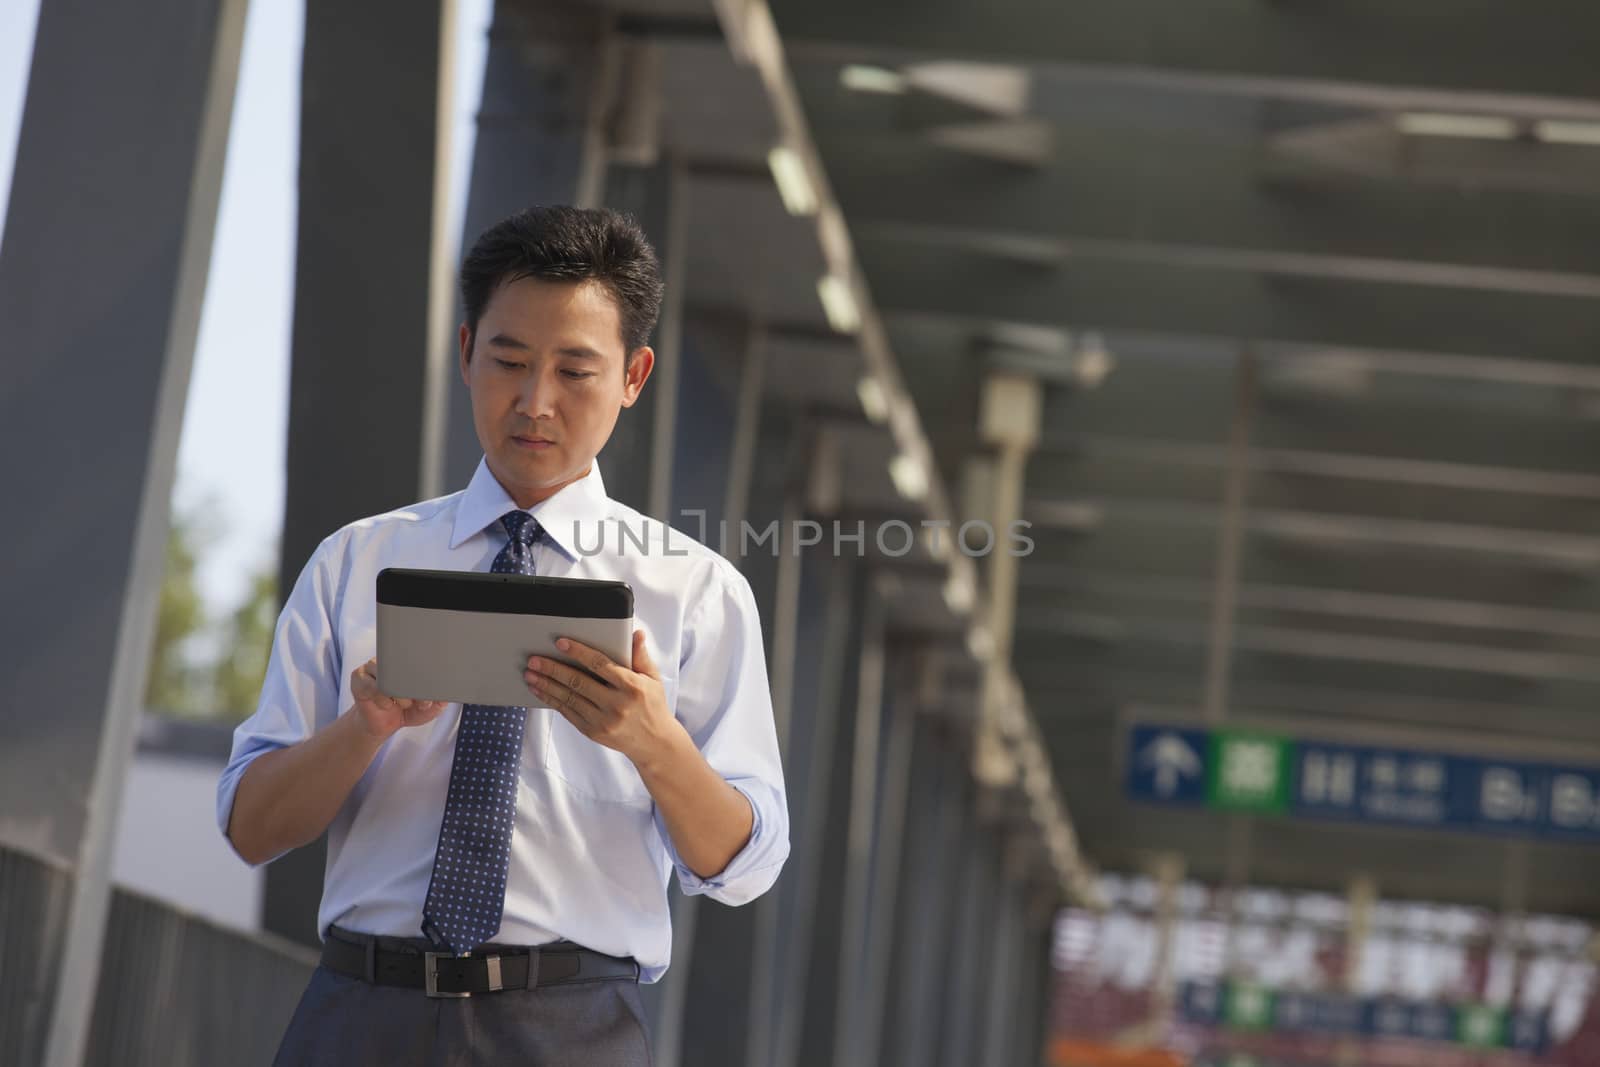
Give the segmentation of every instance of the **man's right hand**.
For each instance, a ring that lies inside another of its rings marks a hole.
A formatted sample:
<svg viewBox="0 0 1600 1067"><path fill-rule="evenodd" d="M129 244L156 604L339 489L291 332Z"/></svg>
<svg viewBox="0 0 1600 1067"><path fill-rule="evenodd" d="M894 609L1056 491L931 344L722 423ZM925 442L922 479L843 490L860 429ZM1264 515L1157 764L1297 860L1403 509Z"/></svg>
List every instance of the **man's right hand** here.
<svg viewBox="0 0 1600 1067"><path fill-rule="evenodd" d="M367 733L377 740L383 741L403 727L423 725L432 721L448 706L448 702L416 700L392 697L382 692L376 678L376 659L371 659L354 670L351 675L351 685L358 719Z"/></svg>

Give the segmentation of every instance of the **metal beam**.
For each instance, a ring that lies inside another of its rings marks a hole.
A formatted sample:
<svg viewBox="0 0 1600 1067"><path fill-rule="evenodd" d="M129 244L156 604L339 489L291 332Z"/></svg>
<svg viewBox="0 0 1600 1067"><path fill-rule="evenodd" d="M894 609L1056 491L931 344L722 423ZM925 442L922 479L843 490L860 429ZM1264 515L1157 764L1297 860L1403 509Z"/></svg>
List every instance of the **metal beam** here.
<svg viewBox="0 0 1600 1067"><path fill-rule="evenodd" d="M1368 592L1300 586L1244 584L1238 592L1238 608L1271 617L1307 617L1362 622L1408 624L1447 631L1537 635L1573 641L1600 641L1600 619L1595 613L1472 601L1460 598L1406 596L1384 591ZM1055 606L1114 615L1155 614L1170 617L1199 616L1213 593L1204 581L1173 580L1077 569L1041 562L1028 567L1028 586L1019 623L1024 629L1037 614Z"/></svg>
<svg viewBox="0 0 1600 1067"><path fill-rule="evenodd" d="M410 6L403 17L385 15L382 35L370 32L378 8L361 0L309 6L301 71L299 196L285 509L278 589L285 598L320 540L348 522L416 501L422 481L440 475L438 435L386 433L394 425L427 426L448 407L437 392L450 387L439 362L437 292L439 164L440 32L453 9L449 0ZM323 887L325 843L321 839L272 863L267 869L262 921L267 929L305 944L318 944L315 918ZM369 321L350 316L351 306L389 309Z"/></svg>
<svg viewBox="0 0 1600 1067"><path fill-rule="evenodd" d="M812 768L804 792L802 818L793 821L799 831L791 878L797 882L789 965L779 977L778 1014L775 1025L773 1063L780 1067L791 1067L800 1062L801 1039L808 1017L814 1027L817 1019L806 1011L808 1000L831 986L833 976L826 953L817 953L816 921L819 913L836 923L835 897L822 898L828 884L824 861L830 852L842 852L842 832L848 815L833 775L843 756L847 756L849 736L839 728L845 717L847 668L852 657L853 618L858 618L856 569L841 559L831 559L826 566L826 623L816 669L818 678L816 705L808 720L811 735L808 742ZM827 1041L815 1038L818 1048L831 1047ZM832 1012L831 1000L823 1009Z"/></svg>
<svg viewBox="0 0 1600 1067"><path fill-rule="evenodd" d="M1213 338L1518 359L1591 367L1600 364L1600 352L1588 340L1600 334L1600 300L1421 286L1400 287L1373 281L1276 276L1176 262L1074 261L1045 269L946 241L913 240L863 227L858 230L858 247L875 296L885 313L907 313L981 328L1003 322L1083 329L1122 329Z"/></svg>
<svg viewBox="0 0 1600 1067"><path fill-rule="evenodd" d="M1407 492L1430 488L1477 493L1503 494L1516 497L1524 509L1543 497L1568 503L1600 500L1600 477L1582 470L1557 470L1408 458L1374 454L1344 453L1288 448L1252 448L1243 459L1253 477L1325 479L1320 485L1338 482L1404 487ZM1116 483L1126 486L1128 469L1174 470L1189 478L1219 476L1228 466L1227 449L1220 446L1113 435L1084 434L1058 437L1036 453L1030 466L1030 485L1047 491L1079 488L1076 475L1096 466L1096 461L1118 466ZM1594 433L1590 426L1573 421L1570 436L1576 446ZM1502 440L1506 450L1535 452L1541 442ZM1576 447L1568 460L1576 468L1589 457ZM1508 436L1522 427L1502 420L1498 429ZM1431 433L1418 444L1435 444L1437 435ZM1548 421L1537 428L1549 429ZM1152 495L1135 491L1129 495Z"/></svg>
<svg viewBox="0 0 1600 1067"><path fill-rule="evenodd" d="M1274 154L1369 179L1412 182L1428 186L1563 194L1592 197L1600 192L1600 155L1589 145L1543 143L1527 138L1504 140L1407 136L1389 116L1363 115L1345 120L1283 130L1270 138Z"/></svg>
<svg viewBox="0 0 1600 1067"><path fill-rule="evenodd" d="M1142 135L1084 126L1059 130L1057 156L1041 169L1020 168L955 154L908 133L827 135L831 116L816 113L831 97L809 103L836 192L855 226L883 224L970 234L996 233L1056 244L1062 256L1167 259L1180 254L1192 262L1272 273L1337 278L1386 277L1397 282L1586 296L1600 295L1600 199L1580 200L1465 188L1450 190L1352 178L1314 166L1290 167L1254 140L1222 141L1168 133Z"/></svg>
<svg viewBox="0 0 1600 1067"><path fill-rule="evenodd" d="M508 0L494 4L473 146L473 161L462 231L463 252L489 226L533 203L572 203L607 174L606 142L592 133L598 119L610 106L615 90L607 63L617 53L609 42L608 16L592 7L555 0ZM465 484L482 456L466 390L451 388L446 400L444 485ZM607 470L608 487L616 494L612 472ZM628 501L644 509L644 499Z"/></svg>
<svg viewBox="0 0 1600 1067"><path fill-rule="evenodd" d="M1405 638L1389 634L1374 635L1325 630L1240 624L1233 627L1230 648L1267 655L1458 672L1542 681L1569 681L1600 686L1600 668L1592 654L1559 652L1540 648L1517 649ZM1115 630L1117 641L1205 645L1213 650L1215 622L1203 627L1196 621L1172 621L1155 617L1125 618L1065 611L1034 616L1031 633L1083 634ZM1225 708L1208 695L1207 706L1212 709ZM1213 713L1208 721L1215 722L1222 717ZM1211 694L1214 683L1208 681L1206 691ZM1214 664L1207 671L1208 680L1216 668Z"/></svg>
<svg viewBox="0 0 1600 1067"><path fill-rule="evenodd" d="M869 585L863 612L855 708L840 938L835 996L832 1063L853 1064L866 1026L862 1015L866 990L867 945L871 930L871 883L885 692L886 649L881 595Z"/></svg>
<svg viewBox="0 0 1600 1067"><path fill-rule="evenodd" d="M919 6L914 18L891 6L858 4L847 0L781 0L775 15L788 52L798 57L885 62L964 58L1097 70L1118 81L1180 90L1279 96L1373 108L1437 108L1539 115L1593 115L1600 111L1594 70L1586 58L1600 51L1600 18L1584 0L1555 0L1535 18L1505 0L1433 2L1401 8L1379 0L1349 0L1336 6L1240 3L1235 0L1094 0L1042 7L1027 0L993 0L979 12L955 0Z"/></svg>
<svg viewBox="0 0 1600 1067"><path fill-rule="evenodd" d="M18 917L36 923L43 942L36 978L16 988L37 993L12 1026L1 1023L14 1054L56 1067L75 1067L85 1061L110 908L118 810L134 749L153 645L178 447L211 251L245 20L243 0L181 0L141 9L76 0L47 0L40 7L0 257L0 328L9 358L0 362L0 444L9 458L7 492L14 518L0 535L7 566L0 574L0 791L0 843L52 868L49 904L21 903Z"/></svg>

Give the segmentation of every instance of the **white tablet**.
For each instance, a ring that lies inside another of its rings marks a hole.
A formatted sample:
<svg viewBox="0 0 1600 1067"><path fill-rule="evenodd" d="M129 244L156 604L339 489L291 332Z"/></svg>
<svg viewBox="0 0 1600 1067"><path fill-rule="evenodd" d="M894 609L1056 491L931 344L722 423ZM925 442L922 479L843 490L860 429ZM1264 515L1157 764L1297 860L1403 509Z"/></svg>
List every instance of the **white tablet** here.
<svg viewBox="0 0 1600 1067"><path fill-rule="evenodd" d="M633 592L626 582L501 574L386 568L377 575L377 681L383 692L396 697L503 706L539 706L523 677L529 655L540 655L576 665L572 658L556 651L555 640L564 636L594 647L626 666L632 662Z"/></svg>

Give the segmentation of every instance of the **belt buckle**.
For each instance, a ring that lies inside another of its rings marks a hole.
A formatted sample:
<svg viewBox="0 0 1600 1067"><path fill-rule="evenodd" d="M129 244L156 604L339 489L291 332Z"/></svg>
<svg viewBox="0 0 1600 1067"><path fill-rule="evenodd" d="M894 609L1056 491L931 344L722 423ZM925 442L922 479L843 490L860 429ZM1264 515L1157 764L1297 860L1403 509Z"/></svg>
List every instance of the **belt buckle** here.
<svg viewBox="0 0 1600 1067"><path fill-rule="evenodd" d="M451 992L438 990L437 961L441 958L461 958L449 953L426 951L424 955L425 969L425 993L428 998L464 999L473 996L470 991ZM471 952L462 954L462 956L470 956Z"/></svg>

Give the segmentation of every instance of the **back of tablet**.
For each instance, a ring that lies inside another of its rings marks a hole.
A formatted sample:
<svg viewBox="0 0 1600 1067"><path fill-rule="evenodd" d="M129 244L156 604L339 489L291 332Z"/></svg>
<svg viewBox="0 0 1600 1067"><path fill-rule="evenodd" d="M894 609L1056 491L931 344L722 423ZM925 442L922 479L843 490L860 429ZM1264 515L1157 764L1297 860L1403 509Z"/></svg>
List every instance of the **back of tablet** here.
<svg viewBox="0 0 1600 1067"><path fill-rule="evenodd" d="M379 687L395 697L493 705L538 706L522 677L529 655L539 655L576 664L555 649L556 638L568 637L596 648L624 665L631 663L633 600L631 588L624 582L514 575L430 571L389 568L377 578L377 650Z"/></svg>

